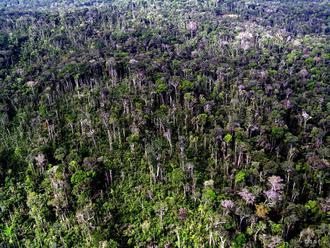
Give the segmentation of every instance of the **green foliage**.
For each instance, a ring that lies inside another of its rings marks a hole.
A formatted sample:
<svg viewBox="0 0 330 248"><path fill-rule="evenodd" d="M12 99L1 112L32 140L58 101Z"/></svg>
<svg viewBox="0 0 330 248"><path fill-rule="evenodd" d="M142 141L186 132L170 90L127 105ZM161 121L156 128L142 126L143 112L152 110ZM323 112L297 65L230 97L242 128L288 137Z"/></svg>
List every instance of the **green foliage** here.
<svg viewBox="0 0 330 248"><path fill-rule="evenodd" d="M247 240L245 234L243 233L241 233L237 235L234 239L232 247L237 248L239 248L244 247L244 243L245 244Z"/></svg>
<svg viewBox="0 0 330 248"><path fill-rule="evenodd" d="M322 237L320 241L320 246L321 248L325 248L329 245L330 239L329 235L326 235Z"/></svg>
<svg viewBox="0 0 330 248"><path fill-rule="evenodd" d="M299 51L295 50L291 51L287 56L287 59L288 63L292 64L295 60L297 60L301 53Z"/></svg>
<svg viewBox="0 0 330 248"><path fill-rule="evenodd" d="M308 164L301 164L299 163L295 165L295 169L299 172L306 172L304 171L308 170L309 167Z"/></svg>
<svg viewBox="0 0 330 248"><path fill-rule="evenodd" d="M317 201L313 200L310 200L305 204L305 208L309 210L313 213L317 213L318 211L319 210Z"/></svg>
<svg viewBox="0 0 330 248"><path fill-rule="evenodd" d="M135 133L131 134L128 138L128 142L131 143L138 142L139 140L139 134Z"/></svg>
<svg viewBox="0 0 330 248"><path fill-rule="evenodd" d="M215 191L209 188L205 190L205 192L204 197L206 201L211 201L211 202L215 200L217 197Z"/></svg>
<svg viewBox="0 0 330 248"><path fill-rule="evenodd" d="M79 185L85 182L86 180L86 179L95 177L96 174L95 171L90 171L86 172L81 170L79 170L72 175L70 180L73 185Z"/></svg>
<svg viewBox="0 0 330 248"><path fill-rule="evenodd" d="M46 118L47 116L47 107L44 105L40 105L39 108L39 114L42 118Z"/></svg>
<svg viewBox="0 0 330 248"><path fill-rule="evenodd" d="M163 93L167 91L168 87L167 85L163 80L159 79L157 80L156 81L156 88L157 86L156 91L158 93Z"/></svg>
<svg viewBox="0 0 330 248"><path fill-rule="evenodd" d="M13 234L12 227L6 226L8 227L5 227L3 231L5 236L9 238L12 238L13 236Z"/></svg>
<svg viewBox="0 0 330 248"><path fill-rule="evenodd" d="M179 89L183 91L189 91L193 90L194 87L194 83L187 80L183 80L180 84Z"/></svg>
<svg viewBox="0 0 330 248"><path fill-rule="evenodd" d="M224 140L226 143L230 143L231 142L233 137L232 136L232 135L228 133L228 134L225 135Z"/></svg>
<svg viewBox="0 0 330 248"><path fill-rule="evenodd" d="M296 144L298 141L298 137L295 136L291 133L289 132L285 134L285 137L284 142L288 144ZM280 133L272 134L276 137L283 135L283 132L282 134L280 130Z"/></svg>
<svg viewBox="0 0 330 248"><path fill-rule="evenodd" d="M61 147L57 149L56 150L54 154L55 159L60 160L58 161L63 161L64 158L66 153L64 148Z"/></svg>
<svg viewBox="0 0 330 248"><path fill-rule="evenodd" d="M282 224L272 223L270 225L272 233L275 235L277 234L281 234L283 226L282 228Z"/></svg>
<svg viewBox="0 0 330 248"><path fill-rule="evenodd" d="M237 183L241 182L245 180L246 174L244 171L238 171L240 172L236 173L235 178L235 183Z"/></svg>
<svg viewBox="0 0 330 248"><path fill-rule="evenodd" d="M284 136L285 132L283 128L281 127L272 127L271 132L272 136L277 139L281 139Z"/></svg>

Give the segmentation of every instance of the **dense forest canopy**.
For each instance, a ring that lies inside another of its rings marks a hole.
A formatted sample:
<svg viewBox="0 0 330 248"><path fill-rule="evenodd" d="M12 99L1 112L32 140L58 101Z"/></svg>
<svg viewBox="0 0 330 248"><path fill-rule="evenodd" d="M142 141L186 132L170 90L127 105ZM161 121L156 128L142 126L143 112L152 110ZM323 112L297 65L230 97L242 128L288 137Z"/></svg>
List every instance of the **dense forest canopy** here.
<svg viewBox="0 0 330 248"><path fill-rule="evenodd" d="M19 0L0 0L0 247L223 247L263 247L276 248L299 247L328 247L330 240L329 226L330 208L329 183L330 62L329 23L330 5L327 0L294 0L290 1L258 0L118 0L111 1L91 0L35 1Z"/></svg>

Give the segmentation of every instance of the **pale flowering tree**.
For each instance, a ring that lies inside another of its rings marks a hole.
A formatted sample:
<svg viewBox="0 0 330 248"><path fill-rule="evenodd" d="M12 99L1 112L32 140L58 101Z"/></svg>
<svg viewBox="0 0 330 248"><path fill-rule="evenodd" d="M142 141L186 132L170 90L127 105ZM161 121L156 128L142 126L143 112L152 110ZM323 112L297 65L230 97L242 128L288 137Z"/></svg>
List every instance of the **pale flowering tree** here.
<svg viewBox="0 0 330 248"><path fill-rule="evenodd" d="M193 21L189 21L191 22L188 22L187 27L188 29L191 33L191 37L193 37L193 34L196 32L197 28L197 22Z"/></svg>
<svg viewBox="0 0 330 248"><path fill-rule="evenodd" d="M34 90L38 83L39 82L33 81L29 81L25 83L27 84L26 85L30 88L32 89L33 94L35 94L35 91Z"/></svg>
<svg viewBox="0 0 330 248"><path fill-rule="evenodd" d="M272 176L268 178L268 182L269 182L271 186L271 190L277 191L281 191L284 187L283 183L282 185L283 179L281 177L277 176Z"/></svg>
<svg viewBox="0 0 330 248"><path fill-rule="evenodd" d="M35 158L36 163L41 170L41 172L44 172L44 168L46 163L46 159L44 154L40 153L41 154L38 154Z"/></svg>
<svg viewBox="0 0 330 248"><path fill-rule="evenodd" d="M183 208L180 208L179 211L178 217L180 221L184 221L187 217L187 209Z"/></svg>
<svg viewBox="0 0 330 248"><path fill-rule="evenodd" d="M227 210L230 210L234 208L234 202L230 200L222 200L221 202L221 206Z"/></svg>
<svg viewBox="0 0 330 248"><path fill-rule="evenodd" d="M283 101L283 104L286 109L291 109L293 106L290 100L288 99L287 99Z"/></svg>
<svg viewBox="0 0 330 248"><path fill-rule="evenodd" d="M303 119L303 124L304 130L306 127L306 125L307 121L311 119L312 117L304 110L303 110L301 115Z"/></svg>
<svg viewBox="0 0 330 248"><path fill-rule="evenodd" d="M272 176L268 178L268 181L271 187L269 190L263 192L266 195L269 205L273 206L282 199L283 191L282 191L284 187L283 180L281 177L277 176Z"/></svg>
<svg viewBox="0 0 330 248"><path fill-rule="evenodd" d="M35 81L29 81L25 84L29 87L33 87L37 85L37 82Z"/></svg>
<svg viewBox="0 0 330 248"><path fill-rule="evenodd" d="M270 205L274 205L281 200L282 200L282 196L281 192L277 192L272 190L267 190L269 191L264 191L264 195L265 194Z"/></svg>
<svg viewBox="0 0 330 248"><path fill-rule="evenodd" d="M304 68L301 70L300 70L298 74L299 74L299 76L305 79L306 78L309 76L309 72Z"/></svg>
<svg viewBox="0 0 330 248"><path fill-rule="evenodd" d="M317 243L317 236L315 232L312 228L308 227L308 228L302 230L299 235L299 240L301 244L305 247L316 247Z"/></svg>
<svg viewBox="0 0 330 248"><path fill-rule="evenodd" d="M250 192L249 191L249 190L245 188L240 192L238 193L247 204L254 204L255 200L255 196Z"/></svg>
<svg viewBox="0 0 330 248"><path fill-rule="evenodd" d="M247 50L251 48L253 44L253 34L251 32L247 31L243 32L240 32L236 37L236 39L241 49L242 48L243 50Z"/></svg>
<svg viewBox="0 0 330 248"><path fill-rule="evenodd" d="M303 109L302 114L303 119L307 121L307 120L311 119L310 115L304 110Z"/></svg>
<svg viewBox="0 0 330 248"><path fill-rule="evenodd" d="M279 246L283 241L281 237L277 235L275 236L265 235L265 234L261 236L261 239L263 243L263 247L270 248L274 248L279 247Z"/></svg>
<svg viewBox="0 0 330 248"><path fill-rule="evenodd" d="M35 157L35 159L36 161L39 166L42 166L45 162L46 161L45 156L45 155L41 153L39 154Z"/></svg>
<svg viewBox="0 0 330 248"><path fill-rule="evenodd" d="M188 29L193 32L197 30L197 22L193 21L190 21L188 24Z"/></svg>
<svg viewBox="0 0 330 248"><path fill-rule="evenodd" d="M167 131L163 133L164 138L168 141L171 151L172 153L172 147L173 149L172 143L171 132L168 128Z"/></svg>
<svg viewBox="0 0 330 248"><path fill-rule="evenodd" d="M204 182L204 187L206 188L215 186L214 185L214 180L210 179L212 180L209 180Z"/></svg>
<svg viewBox="0 0 330 248"><path fill-rule="evenodd" d="M329 212L330 210L330 199L329 197L325 199L324 202L321 203L321 210L324 212Z"/></svg>

